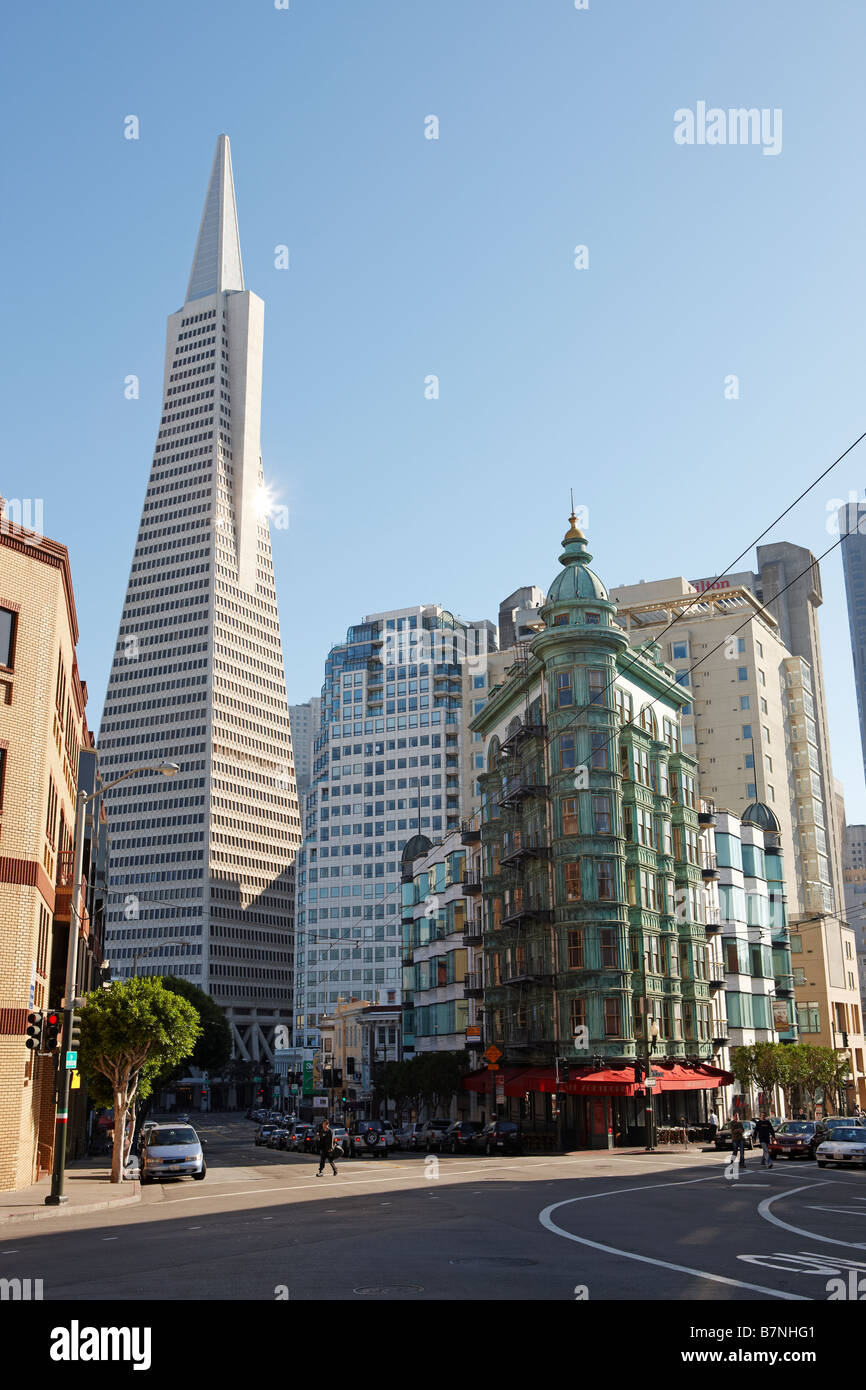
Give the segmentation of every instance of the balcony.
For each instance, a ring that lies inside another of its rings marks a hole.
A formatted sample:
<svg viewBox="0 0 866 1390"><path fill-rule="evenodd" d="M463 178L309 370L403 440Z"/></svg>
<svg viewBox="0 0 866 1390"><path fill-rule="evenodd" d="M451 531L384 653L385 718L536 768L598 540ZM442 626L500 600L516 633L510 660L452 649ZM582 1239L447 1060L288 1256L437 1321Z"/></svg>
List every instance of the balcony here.
<svg viewBox="0 0 866 1390"><path fill-rule="evenodd" d="M465 871L463 877L460 882L464 895L469 896L475 896L480 894L482 890L482 876L480 872L472 871Z"/></svg>
<svg viewBox="0 0 866 1390"><path fill-rule="evenodd" d="M721 967L711 965L710 969L708 982L710 990L717 990L725 987L725 979L724 972Z"/></svg>
<svg viewBox="0 0 866 1390"><path fill-rule="evenodd" d="M727 1027L726 1025L719 1033L713 1036L712 1040L714 1047L719 1048L728 1044L729 1038Z"/></svg>
<svg viewBox="0 0 866 1390"><path fill-rule="evenodd" d="M716 822L715 812L698 812L698 823L700 828L704 829L715 826Z"/></svg>
<svg viewBox="0 0 866 1390"><path fill-rule="evenodd" d="M708 936L714 933L721 931L721 920L713 920L712 918L704 923L704 928L705 932Z"/></svg>
<svg viewBox="0 0 866 1390"><path fill-rule="evenodd" d="M506 987L522 987L526 985L544 985L552 982L554 975L550 967L539 961L529 961L523 966L515 967L511 974L501 976L500 984Z"/></svg>
<svg viewBox="0 0 866 1390"><path fill-rule="evenodd" d="M535 844L521 844L500 858L500 866L505 867L516 867L532 859L545 859L550 857L550 846Z"/></svg>
<svg viewBox="0 0 866 1390"><path fill-rule="evenodd" d="M468 973L464 978L464 992L467 998L478 998L482 997L484 991L482 977L482 973L478 971Z"/></svg>
<svg viewBox="0 0 866 1390"><path fill-rule="evenodd" d="M521 906L509 915L502 919L501 924L502 928L518 925L528 921L536 920L545 923L551 923L554 919L553 911L529 904L531 905Z"/></svg>
<svg viewBox="0 0 866 1390"><path fill-rule="evenodd" d="M481 944L483 939L483 927L481 917L475 917L466 919L463 932L464 942L468 945L477 946Z"/></svg>
<svg viewBox="0 0 866 1390"><path fill-rule="evenodd" d="M775 976L775 991L777 996L786 998L792 996L794 992L794 978L793 974L781 974Z"/></svg>
<svg viewBox="0 0 866 1390"><path fill-rule="evenodd" d="M461 843L464 845L472 845L480 842L481 838L481 829L470 820L463 820L461 823Z"/></svg>
<svg viewBox="0 0 866 1390"><path fill-rule="evenodd" d="M543 738L546 733L546 726L542 724L523 723L501 743L501 751L510 751L519 747L524 741L535 738Z"/></svg>
<svg viewBox="0 0 866 1390"><path fill-rule="evenodd" d="M706 882L717 880L720 878L717 859L714 855L708 856L703 864L701 869L703 880Z"/></svg>
<svg viewBox="0 0 866 1390"><path fill-rule="evenodd" d="M520 776L506 778L504 790L499 798L500 807L510 807L519 806L523 801L548 796L549 792L546 785L533 782Z"/></svg>

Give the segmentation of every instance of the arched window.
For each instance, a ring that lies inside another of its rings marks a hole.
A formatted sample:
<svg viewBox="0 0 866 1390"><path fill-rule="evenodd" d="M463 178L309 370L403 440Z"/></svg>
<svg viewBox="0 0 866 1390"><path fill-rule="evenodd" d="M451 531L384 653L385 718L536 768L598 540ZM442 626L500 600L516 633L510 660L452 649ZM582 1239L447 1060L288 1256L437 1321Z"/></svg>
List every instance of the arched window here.
<svg viewBox="0 0 866 1390"><path fill-rule="evenodd" d="M488 753L488 760L487 767L489 772L494 772L498 770L500 761L500 741L495 735L491 740Z"/></svg>
<svg viewBox="0 0 866 1390"><path fill-rule="evenodd" d="M657 739L658 735L658 729L656 717L650 705L646 705L641 709L640 716L640 727L645 731L650 734L653 739Z"/></svg>

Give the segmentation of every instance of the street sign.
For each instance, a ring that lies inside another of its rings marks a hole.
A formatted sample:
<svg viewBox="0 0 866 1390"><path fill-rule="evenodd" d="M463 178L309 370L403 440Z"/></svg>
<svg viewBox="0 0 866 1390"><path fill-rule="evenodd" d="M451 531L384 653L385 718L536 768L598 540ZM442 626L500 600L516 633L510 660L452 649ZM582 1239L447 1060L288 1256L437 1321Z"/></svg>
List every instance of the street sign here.
<svg viewBox="0 0 866 1390"><path fill-rule="evenodd" d="M504 1104L505 1098L504 1077L496 1076L496 1105Z"/></svg>
<svg viewBox="0 0 866 1390"><path fill-rule="evenodd" d="M312 1096L314 1091L314 1068L312 1060L305 1060L303 1064L303 1095L306 1097Z"/></svg>
<svg viewBox="0 0 866 1390"><path fill-rule="evenodd" d="M71 1089L80 1089L81 1085L81 1077L79 1071L74 1071L71 1081Z"/></svg>
<svg viewBox="0 0 866 1390"><path fill-rule="evenodd" d="M497 1063L489 1063L487 1070L494 1072L496 1072L500 1069Z"/></svg>
<svg viewBox="0 0 866 1390"><path fill-rule="evenodd" d="M77 1051L67 1051L66 1056L66 1070L75 1071L77 1064Z"/></svg>
<svg viewBox="0 0 866 1390"><path fill-rule="evenodd" d="M491 1044L483 1054L488 1061L492 1063L497 1063L500 1057L503 1055L501 1050L494 1044Z"/></svg>

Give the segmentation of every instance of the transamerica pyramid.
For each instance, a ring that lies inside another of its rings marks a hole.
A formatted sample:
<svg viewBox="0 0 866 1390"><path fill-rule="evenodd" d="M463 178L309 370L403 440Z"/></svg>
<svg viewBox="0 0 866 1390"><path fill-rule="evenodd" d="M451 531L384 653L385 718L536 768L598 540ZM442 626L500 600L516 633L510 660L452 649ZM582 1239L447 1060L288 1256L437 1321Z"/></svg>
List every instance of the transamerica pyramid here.
<svg viewBox="0 0 866 1390"><path fill-rule="evenodd" d="M206 989L228 1013L239 1059L271 1058L276 1024L292 1025L294 861L301 833L260 444L264 302L244 286L229 140L219 136L184 306L168 317L162 413L122 614L98 743L105 782L132 770L173 760L180 769L171 779L150 772L130 778L106 797L112 845L106 941L114 976L176 974Z"/></svg>

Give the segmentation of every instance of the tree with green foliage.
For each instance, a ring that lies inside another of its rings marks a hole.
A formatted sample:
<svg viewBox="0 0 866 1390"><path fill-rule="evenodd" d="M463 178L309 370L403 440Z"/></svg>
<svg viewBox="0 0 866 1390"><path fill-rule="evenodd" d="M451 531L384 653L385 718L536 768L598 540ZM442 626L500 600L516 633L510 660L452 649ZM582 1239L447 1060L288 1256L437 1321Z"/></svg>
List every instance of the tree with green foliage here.
<svg viewBox="0 0 866 1390"><path fill-rule="evenodd" d="M108 989L100 988L89 994L81 1014L81 1043L79 1049L79 1069L88 1080L91 1096L97 1104L114 1106L114 1140L111 1182L121 1182L131 1139L127 1121L136 1099L147 1097L160 1073L191 1056L203 1030L195 1007L179 994L165 988L161 980L150 977L114 981Z"/></svg>

